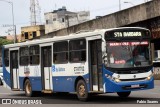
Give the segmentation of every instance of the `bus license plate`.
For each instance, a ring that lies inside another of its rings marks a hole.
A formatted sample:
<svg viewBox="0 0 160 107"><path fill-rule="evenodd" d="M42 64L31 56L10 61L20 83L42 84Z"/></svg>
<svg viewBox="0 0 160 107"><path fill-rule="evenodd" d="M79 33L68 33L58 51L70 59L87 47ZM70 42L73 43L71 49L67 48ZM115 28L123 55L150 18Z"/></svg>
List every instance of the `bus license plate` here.
<svg viewBox="0 0 160 107"><path fill-rule="evenodd" d="M131 85L132 88L138 88L140 86L138 85Z"/></svg>

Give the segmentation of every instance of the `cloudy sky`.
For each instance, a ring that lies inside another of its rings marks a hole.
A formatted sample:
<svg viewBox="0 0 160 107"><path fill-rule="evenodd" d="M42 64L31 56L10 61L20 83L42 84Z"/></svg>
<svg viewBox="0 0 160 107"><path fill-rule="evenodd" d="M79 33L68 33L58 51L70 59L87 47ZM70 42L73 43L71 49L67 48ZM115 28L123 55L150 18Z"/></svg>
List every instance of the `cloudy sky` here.
<svg viewBox="0 0 160 107"><path fill-rule="evenodd" d="M67 10L70 11L84 11L84 10L88 11L88 10L90 11L91 19L95 18L95 16L101 16L109 14L114 12L119 11L119 0L38 0L41 8L41 19L43 24L44 22L44 13L46 12L50 12L54 10L63 7L61 6L66 6ZM7 0L13 2L14 6L14 9L15 23L17 27L17 34L21 33L20 32L20 27L23 26L30 25L30 0ZM11 25L12 23L12 18L11 5L8 3L4 2L5 0L0 0L0 35L8 35L7 31L11 28L9 27L5 27L3 26L8 24ZM140 4L147 0L121 0L121 9L123 9L134 6ZM130 3L124 3L124 1L128 1ZM9 33L12 34L12 32Z"/></svg>

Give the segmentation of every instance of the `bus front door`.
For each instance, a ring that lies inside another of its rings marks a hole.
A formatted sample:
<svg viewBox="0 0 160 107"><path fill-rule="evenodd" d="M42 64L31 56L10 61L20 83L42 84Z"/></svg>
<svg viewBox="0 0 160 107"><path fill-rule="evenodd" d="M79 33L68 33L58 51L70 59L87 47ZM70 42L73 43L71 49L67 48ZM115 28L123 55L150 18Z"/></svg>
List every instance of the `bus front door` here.
<svg viewBox="0 0 160 107"><path fill-rule="evenodd" d="M92 91L103 91L102 76L102 57L101 44L101 40L97 39L99 40L93 40L89 41L89 60L90 64L89 62L90 68L90 80L91 86L90 86Z"/></svg>
<svg viewBox="0 0 160 107"><path fill-rule="evenodd" d="M11 89L14 90L19 90L19 75L18 62L18 50L14 50L10 51L10 65L11 79Z"/></svg>
<svg viewBox="0 0 160 107"><path fill-rule="evenodd" d="M51 51L52 53L51 48L51 46L44 46L46 47L42 47L41 50L41 66L42 68L41 69L42 73L41 71L42 75L41 73L42 77L42 87L43 91L52 91L53 87L52 89L52 69L51 71L52 61L51 63L52 58Z"/></svg>

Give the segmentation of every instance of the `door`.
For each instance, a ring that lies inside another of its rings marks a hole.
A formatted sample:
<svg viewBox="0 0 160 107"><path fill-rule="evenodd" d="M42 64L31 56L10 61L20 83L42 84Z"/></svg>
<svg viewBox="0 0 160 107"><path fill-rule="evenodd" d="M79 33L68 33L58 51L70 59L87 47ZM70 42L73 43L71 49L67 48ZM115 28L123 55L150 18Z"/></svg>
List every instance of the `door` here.
<svg viewBox="0 0 160 107"><path fill-rule="evenodd" d="M42 47L41 50L41 65L42 69L41 67L42 71L42 89L45 90L52 90L52 74L51 69L52 63L51 59L52 60L51 54L52 50L51 52L51 46L44 46L46 47Z"/></svg>
<svg viewBox="0 0 160 107"><path fill-rule="evenodd" d="M102 75L102 55L101 42L102 44L101 40L97 39L99 40L95 40L89 41L89 60L90 64L89 62L90 68L90 78L91 82L90 80L92 90L95 91L103 91Z"/></svg>
<svg viewBox="0 0 160 107"><path fill-rule="evenodd" d="M10 65L11 79L11 88L14 89L19 89L19 75L18 62L18 50L12 50L14 51L10 51Z"/></svg>

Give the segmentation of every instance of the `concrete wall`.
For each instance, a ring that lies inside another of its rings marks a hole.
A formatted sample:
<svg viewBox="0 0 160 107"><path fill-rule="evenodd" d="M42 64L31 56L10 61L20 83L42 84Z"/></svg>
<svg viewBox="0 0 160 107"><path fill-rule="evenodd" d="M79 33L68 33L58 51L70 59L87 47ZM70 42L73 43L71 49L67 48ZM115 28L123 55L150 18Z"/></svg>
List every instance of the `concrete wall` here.
<svg viewBox="0 0 160 107"><path fill-rule="evenodd" d="M80 24L63 29L55 31L51 33L47 34L48 35L44 37L46 37L61 36L77 32L81 30L90 30L106 28L112 28L116 27L125 26L134 23L142 21L153 18L159 16L160 16L160 1L158 0L154 0L140 5L127 9L111 14L104 16L100 18L88 21L81 24Z"/></svg>

